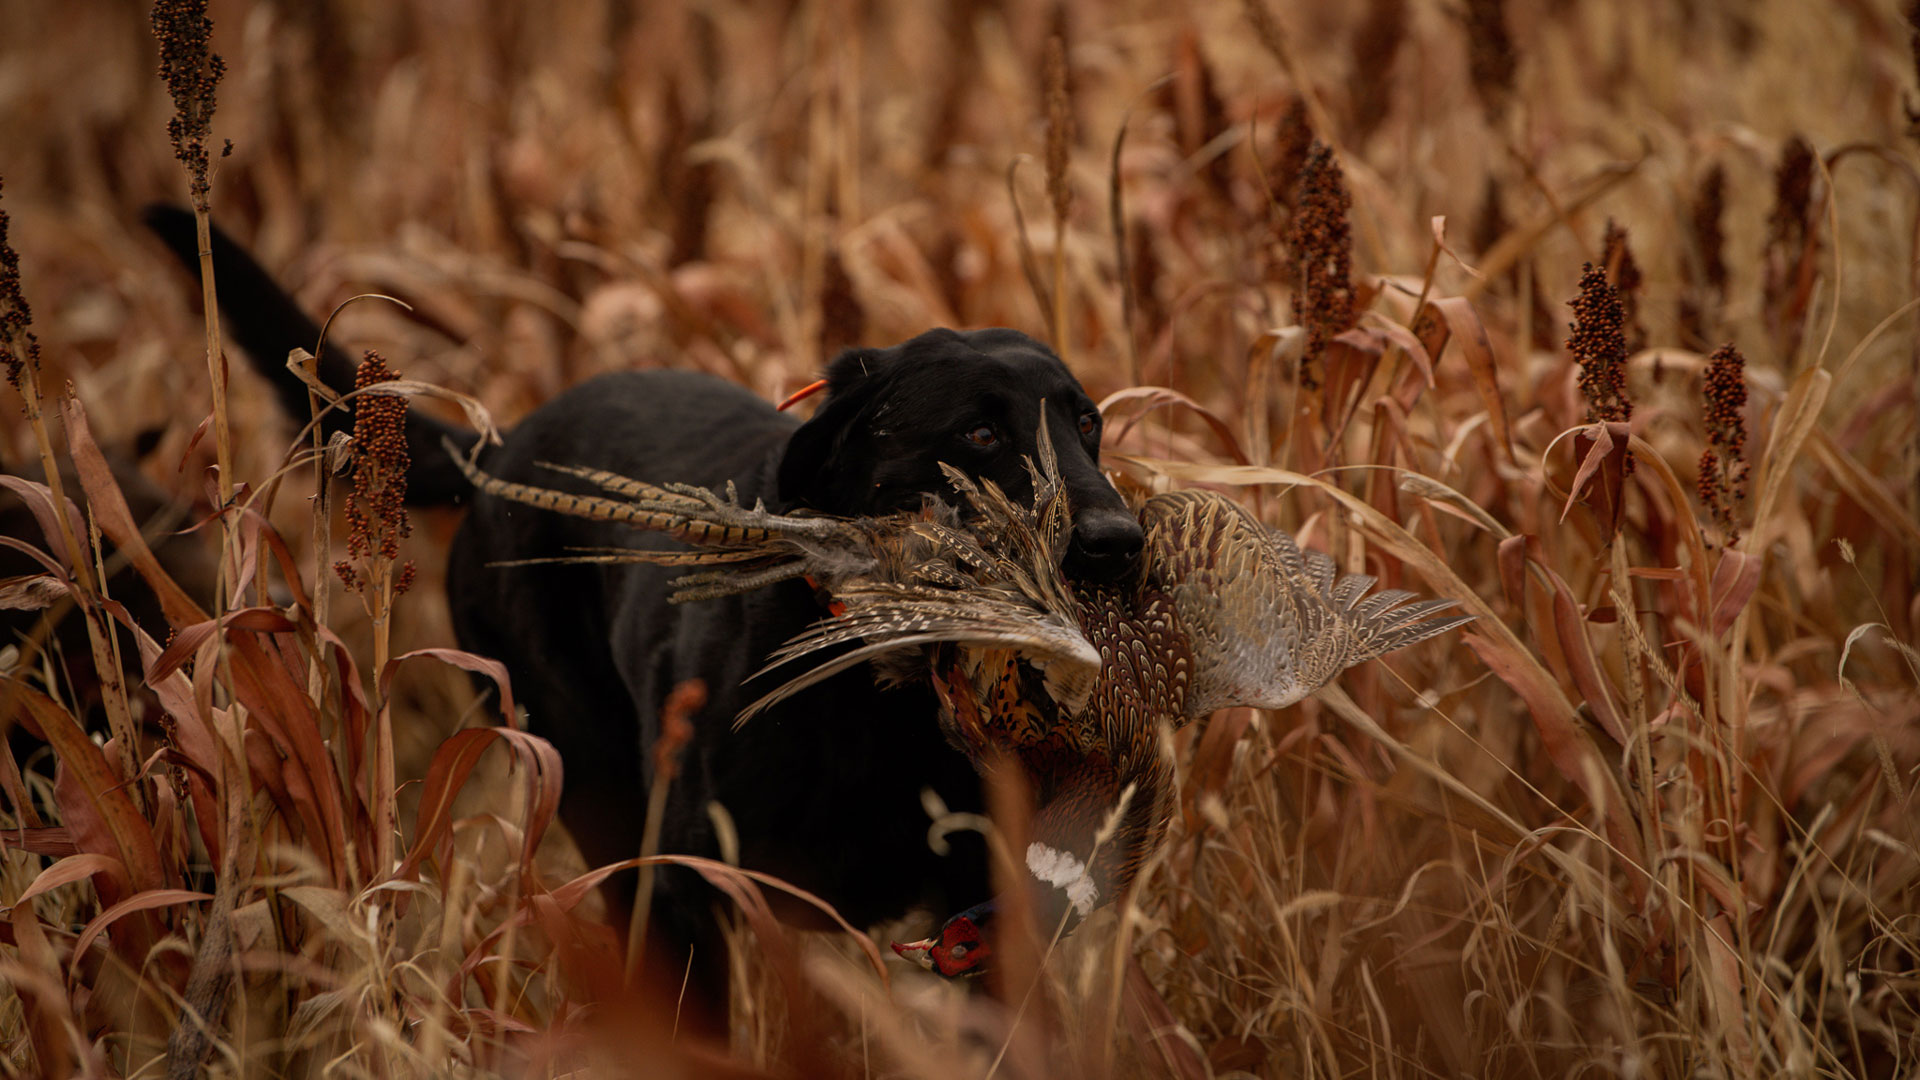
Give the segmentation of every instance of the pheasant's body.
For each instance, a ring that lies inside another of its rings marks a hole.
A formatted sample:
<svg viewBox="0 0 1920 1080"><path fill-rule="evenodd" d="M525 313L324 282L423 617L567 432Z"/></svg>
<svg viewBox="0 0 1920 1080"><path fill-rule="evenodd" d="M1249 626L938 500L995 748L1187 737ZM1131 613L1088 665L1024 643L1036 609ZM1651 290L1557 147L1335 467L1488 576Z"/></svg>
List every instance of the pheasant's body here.
<svg viewBox="0 0 1920 1080"><path fill-rule="evenodd" d="M619 520L679 537L700 550L686 553L604 553L585 557L665 559L705 569L686 580L686 599L737 591L804 573L831 599L833 613L774 655L769 669L806 660L806 670L748 709L746 715L849 666L872 659L897 678L929 677L939 698L948 736L984 773L1011 764L1021 771L1032 809L1027 863L1050 913L1082 915L1124 891L1164 833L1171 809L1173 763L1162 733L1227 706L1278 708L1301 700L1350 666L1454 628L1466 617L1429 618L1449 602L1406 603L1414 594L1392 590L1368 596L1371 577L1337 575L1331 558L1299 547L1217 492L1185 491L1151 496L1139 508L1145 543L1138 572L1127 584L1070 584L1058 570L1067 540L1067 507L1043 460L1032 508L1015 506L998 491L949 474L968 509L964 519L946 508L860 521L770 514L697 489L657 486L581 472L624 499L587 499L474 478L492 493L565 512ZM949 975L975 966L942 956L955 924L938 943L921 943ZM984 955L971 911L960 916L976 957Z"/></svg>
<svg viewBox="0 0 1920 1080"><path fill-rule="evenodd" d="M1047 692L1044 677L1014 650L946 648L932 665L932 680L953 733L975 762L1017 762L1034 807L1031 831L1037 845L1093 868L1085 881L1068 890L1068 901L1081 916L1125 887L1164 831L1170 808L1172 765L1160 737L1162 729L1184 722L1196 663L1172 600L1160 586L1150 561L1134 584L1081 587L1073 596L1077 627L1099 656L1099 668L1085 703L1073 708ZM1091 860L1099 833L1124 798L1127 807L1106 846Z"/></svg>

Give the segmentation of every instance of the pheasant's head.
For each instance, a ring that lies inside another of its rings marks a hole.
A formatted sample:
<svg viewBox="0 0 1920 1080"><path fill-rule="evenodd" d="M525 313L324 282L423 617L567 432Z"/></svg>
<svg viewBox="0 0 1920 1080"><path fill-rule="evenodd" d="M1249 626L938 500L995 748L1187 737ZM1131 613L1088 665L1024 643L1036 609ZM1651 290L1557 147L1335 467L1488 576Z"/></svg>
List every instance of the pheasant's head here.
<svg viewBox="0 0 1920 1080"><path fill-rule="evenodd" d="M994 902L988 901L951 917L934 936L918 941L891 945L897 954L947 978L978 975L985 972L992 949L987 933L995 911Z"/></svg>

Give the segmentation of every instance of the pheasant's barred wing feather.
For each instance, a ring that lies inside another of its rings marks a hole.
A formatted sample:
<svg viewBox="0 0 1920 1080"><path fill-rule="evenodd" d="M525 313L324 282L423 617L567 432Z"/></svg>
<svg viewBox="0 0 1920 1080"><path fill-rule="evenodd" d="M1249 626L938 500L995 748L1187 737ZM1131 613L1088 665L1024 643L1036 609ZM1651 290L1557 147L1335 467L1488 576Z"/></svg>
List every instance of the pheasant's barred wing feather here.
<svg viewBox="0 0 1920 1080"><path fill-rule="evenodd" d="M1302 551L1289 535L1267 528L1231 500L1209 491L1182 491L1151 497L1142 512L1152 570L1169 593L1196 660L1195 685L1186 705L1189 718L1239 704L1276 709L1302 700L1349 667L1463 625L1470 616L1430 617L1452 605L1444 599L1407 604L1416 594L1397 589L1366 596L1375 579L1365 575L1339 576L1333 560L1322 552Z"/></svg>
<svg viewBox="0 0 1920 1080"><path fill-rule="evenodd" d="M1076 709L1087 700L1101 668L1101 655L1075 623L1037 611L1031 602L1015 594L978 588L959 590L877 583L845 589L834 596L847 607L843 614L820 621L776 651L756 678L791 663L810 660L841 646L859 643L854 649L831 654L748 706L738 718L742 721L801 690L860 663L894 652L938 644L951 644L971 649L1012 649L1042 672L1052 696Z"/></svg>

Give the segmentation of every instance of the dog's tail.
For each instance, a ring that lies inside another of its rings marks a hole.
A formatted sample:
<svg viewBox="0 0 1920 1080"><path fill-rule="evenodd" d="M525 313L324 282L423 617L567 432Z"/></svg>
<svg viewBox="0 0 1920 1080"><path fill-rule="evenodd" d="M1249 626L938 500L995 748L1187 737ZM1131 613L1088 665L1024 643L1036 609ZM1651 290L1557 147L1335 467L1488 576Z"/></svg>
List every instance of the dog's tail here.
<svg viewBox="0 0 1920 1080"><path fill-rule="evenodd" d="M247 252L216 227L210 233L216 282L226 336L247 353L255 369L269 380L288 416L305 419L309 414L309 388L284 362L293 348L315 349L321 329ZM449 442L462 451L470 451L480 436L410 408L406 428L409 455L407 503L422 506L464 502L474 489L446 448ZM191 212L175 206L153 205L144 212L145 223L198 279L200 264L195 218ZM318 378L338 394L352 391L356 364L345 351L329 342L318 356ZM322 422L327 433L352 429L352 402L326 413Z"/></svg>

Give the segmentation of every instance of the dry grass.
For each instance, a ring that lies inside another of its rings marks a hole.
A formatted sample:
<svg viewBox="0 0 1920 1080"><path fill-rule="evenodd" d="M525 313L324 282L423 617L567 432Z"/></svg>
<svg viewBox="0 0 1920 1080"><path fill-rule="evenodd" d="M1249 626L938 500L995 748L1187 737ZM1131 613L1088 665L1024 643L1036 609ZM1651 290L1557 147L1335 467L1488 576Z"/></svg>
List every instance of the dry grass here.
<svg viewBox="0 0 1920 1080"><path fill-rule="evenodd" d="M290 436L256 379L234 371L224 441L195 435L213 408L197 305L135 220L142 203L185 193L146 19L102 2L9 5L0 46L0 174L43 355L48 436L8 423L0 457L14 471L71 447L89 520L126 552L131 528L93 451L162 428L147 476L194 500L217 453L258 513L225 515L244 615L217 633L183 596L142 661L151 689L103 687L106 747L81 732L88 658L4 645L0 711L44 729L61 771L8 767L0 884L0 1072L157 1076L202 1054L219 1075L411 1076L753 1070L860 1075L1911 1075L1920 1065L1920 701L1915 266L1920 179L1904 105L1915 97L1906 23L1890 1L1308 5L990 4L639 4L215 3L214 47L229 63L213 125L212 209L318 311L365 290L404 296L414 309L356 303L334 323L336 339L380 349L404 375L470 392L506 421L592 373L640 365L706 368L777 400L844 344L895 342L936 323L1049 329L1097 398L1112 394L1113 458L1135 482L1236 484L1273 521L1383 579L1458 598L1481 617L1470 632L1350 673L1337 690L1283 714L1225 713L1181 741L1182 790L1172 839L1131 899L1052 949L1036 989L1013 976L982 993L874 972L849 935L790 939L766 922L753 885L712 870L743 902L739 1021L731 1052L671 1046L672 1000L625 998L563 845L542 841L553 794L541 743L491 728L454 666L375 660L451 642L437 565L452 519L416 517L412 591L352 602L309 539L310 467L279 474ZM1631 322L1650 344L1619 369L1632 423L1591 428L1565 332L1583 263L1610 266L1607 221L1624 226L1640 276ZM1317 138L1345 172L1356 320L1315 335L1314 384L1302 380L1295 174ZM1701 505L1695 468L1710 438L1725 477L1732 407L1702 400L1708 352L1727 340L1745 356L1746 500ZM107 618L90 573L53 564L82 607Z"/></svg>

